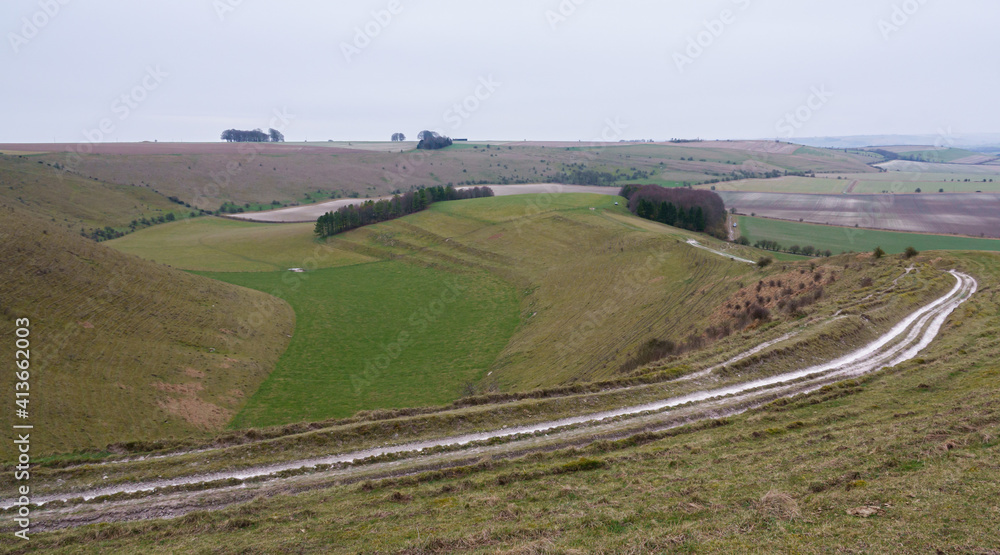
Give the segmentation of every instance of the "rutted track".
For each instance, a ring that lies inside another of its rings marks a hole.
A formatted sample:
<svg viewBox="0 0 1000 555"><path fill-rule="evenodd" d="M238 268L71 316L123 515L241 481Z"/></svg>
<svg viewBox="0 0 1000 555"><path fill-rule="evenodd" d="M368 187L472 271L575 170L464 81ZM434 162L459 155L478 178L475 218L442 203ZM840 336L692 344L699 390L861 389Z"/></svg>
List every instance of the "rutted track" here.
<svg viewBox="0 0 1000 555"><path fill-rule="evenodd" d="M420 469L453 465L484 455L507 455L585 443L595 438L627 435L637 430L661 430L704 419L735 414L778 398L812 391L828 384L849 379L912 359L936 337L948 316L977 291L978 283L969 275L951 271L957 282L950 292L907 316L877 340L836 360L786 373L719 387L710 372L702 375L704 389L689 394L640 405L530 425L351 452L235 471L124 485L39 497L32 501L38 504L67 500L68 505L36 511L40 529L53 529L104 521L135 520L173 516L208 506L224 506L266 491L273 493L307 488L306 483L329 485L332 479L349 479L357 476L404 474ZM358 462L374 456L402 453L411 455L398 461L355 464L299 476L277 476L281 473L329 465ZM137 492L153 492L141 498L89 503L85 501L98 497ZM421 449L449 447L445 453L420 454ZM254 479L254 483L234 486L221 481ZM481 442L498 438L509 438L505 443L488 445ZM158 492L154 489L185 487L185 491ZM8 512L14 501L7 499L3 504Z"/></svg>
<svg viewBox="0 0 1000 555"><path fill-rule="evenodd" d="M688 244L697 248L705 250L713 253L730 259L734 261L741 262L749 264L755 264L755 262L750 260L745 259L720 251L712 249L701 244L697 240L691 239L687 241Z"/></svg>

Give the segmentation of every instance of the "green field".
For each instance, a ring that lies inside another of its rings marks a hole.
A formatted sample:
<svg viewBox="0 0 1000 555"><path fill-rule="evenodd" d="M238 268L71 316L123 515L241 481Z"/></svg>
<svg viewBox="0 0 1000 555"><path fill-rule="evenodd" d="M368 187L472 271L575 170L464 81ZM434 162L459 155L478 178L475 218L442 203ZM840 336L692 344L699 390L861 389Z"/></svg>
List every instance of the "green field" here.
<svg viewBox="0 0 1000 555"><path fill-rule="evenodd" d="M265 225L213 217L204 217L191 220L160 225L108 242L113 247L120 251L188 270L229 272L236 271L276 271L308 266L312 269L341 266L369 262L377 259L359 253L337 250L314 240L312 224L293 224Z"/></svg>
<svg viewBox="0 0 1000 555"><path fill-rule="evenodd" d="M414 459L398 461L397 473L386 477L385 467L360 470L360 481L339 481L336 474L301 475L274 494L245 495L230 506L198 510L175 519L90 525L33 535L32 549L74 554L83 548L104 552L314 552L497 553L828 553L832 552L921 553L930 549L947 553L992 553L1000 547L995 531L1000 524L1000 511L996 510L1000 416L997 408L998 304L991 292L1000 282L1000 257L990 253L920 257L915 261L838 259L837 267L852 267L815 310L826 315L840 314L844 304L879 295L912 262L920 267L898 282L907 293L852 306L850 319L862 312L877 321L887 302L905 314L909 297L942 276L935 268L956 268L977 276L981 290L946 321L939 336L917 358L898 366L730 416L655 432L640 431L584 444L558 443L502 456L479 456L451 466ZM210 466L218 456L275 452L286 442L329 450L335 427L244 446L243 451L194 454L188 461ZM173 470L152 461L45 471L38 480L89 480L122 470L143 473ZM799 364L818 343L831 343L830 329L819 329L810 343L769 353L761 362ZM398 441L415 422L400 417L379 422L386 439L372 438L371 442ZM511 425L511 404L535 413L540 404L530 400L487 407ZM879 287L854 289L869 271L881 275ZM7 538L0 547L10 553L26 553L24 545ZM861 507L873 508L871 517L852 516ZM225 491L213 490L213 502L225 497ZM468 410L457 413L458 422L470 417ZM573 397L550 400L573 405ZM93 513L105 508L83 506Z"/></svg>
<svg viewBox="0 0 1000 555"><path fill-rule="evenodd" d="M233 427L261 426L344 417L363 409L392 408L445 404L461 396L464 384L479 382L519 324L517 295L511 286L483 274L461 276L401 262L387 261L293 275L291 286L288 272L204 274L217 279L270 293L289 302L296 314L296 334L275 370L232 422Z"/></svg>
<svg viewBox="0 0 1000 555"><path fill-rule="evenodd" d="M693 234L633 217L611 196L591 194L540 194L437 203L428 210L401 219L365 227L317 243L309 225L253 224L214 218L144 230L110 244L118 249L176 267L204 272L213 277L270 293L289 301L297 315L296 333L278 368L233 425L254 426L351 415L357 410L447 403L472 390L515 391L611 377L641 344L653 338L683 338L701 326L699 320L716 309L716 299L736 289L738 277L754 271L750 266L684 244ZM432 303L449 279L469 284L469 290L421 337L359 394L351 381L401 332L410 332L410 315ZM698 236L700 242L750 258L760 252ZM312 270L300 275L282 269L304 267Z"/></svg>
<svg viewBox="0 0 1000 555"><path fill-rule="evenodd" d="M763 239L776 241L786 248L795 245L803 246L811 245L820 250L828 249L837 254L843 252L861 252L870 251L879 246L888 253L902 253L907 247L912 246L920 251L931 250L967 250L1000 251L1000 240L895 232L810 224L741 216L739 222L742 235L748 238L752 243Z"/></svg>
<svg viewBox="0 0 1000 555"><path fill-rule="evenodd" d="M950 163L963 158L980 155L982 153L961 149L951 148L917 151L907 151L898 153L902 159L936 163Z"/></svg>

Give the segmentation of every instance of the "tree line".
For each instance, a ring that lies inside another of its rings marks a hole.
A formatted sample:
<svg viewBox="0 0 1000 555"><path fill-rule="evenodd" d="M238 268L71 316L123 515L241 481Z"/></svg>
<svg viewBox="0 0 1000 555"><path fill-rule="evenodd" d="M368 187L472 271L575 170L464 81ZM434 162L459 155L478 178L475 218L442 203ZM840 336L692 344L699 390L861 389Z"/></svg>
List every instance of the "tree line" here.
<svg viewBox="0 0 1000 555"><path fill-rule="evenodd" d="M400 195L394 195L391 199L369 200L359 205L344 206L335 211L324 214L317 221L314 232L319 237L328 237L363 226L394 219L421 211L436 202L495 196L493 190L488 187L477 187L461 190L450 187L436 187L423 188Z"/></svg>
<svg viewBox="0 0 1000 555"><path fill-rule="evenodd" d="M706 232L718 237L725 237L725 223L726 215L724 203L719 195L710 191L681 188L667 188L656 185L625 185L619 194L629 200L629 210L637 216L669 225L698 232Z"/></svg>
<svg viewBox="0 0 1000 555"><path fill-rule="evenodd" d="M284 142L285 138L281 132L275 129L271 128L266 133L259 128L252 130L245 130L229 129L222 132L221 139L228 142Z"/></svg>
<svg viewBox="0 0 1000 555"><path fill-rule="evenodd" d="M756 248L776 252L786 252L791 254L815 257L829 257L833 255L832 250L821 250L810 245L805 246L793 245L786 249L779 243L774 240L757 240L753 245ZM745 237L741 237L734 242L741 245L750 246L750 241Z"/></svg>

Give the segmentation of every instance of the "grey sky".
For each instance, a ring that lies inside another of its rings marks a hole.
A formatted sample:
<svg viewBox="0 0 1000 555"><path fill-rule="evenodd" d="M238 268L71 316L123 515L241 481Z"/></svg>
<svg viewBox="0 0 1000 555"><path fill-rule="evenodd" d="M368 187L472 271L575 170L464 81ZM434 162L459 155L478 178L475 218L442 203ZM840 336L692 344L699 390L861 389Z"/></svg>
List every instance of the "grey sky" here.
<svg viewBox="0 0 1000 555"><path fill-rule="evenodd" d="M1000 50L1000 4L994 0L677 0L502 0L369 0L346 3L315 0L174 0L169 2L94 0L9 0L0 5L3 117L0 142L77 142L91 140L215 141L223 128L279 127L289 140L386 140L398 130L413 138L424 127L471 139L592 140L603 135L608 139L741 138L902 133L964 133L1000 131L1000 111L993 109L1000 73L991 58ZM354 47L357 31L366 27L378 35ZM398 2L397 13L384 25L372 13L386 14ZM44 22L33 36L21 18ZM701 33L702 51L687 48ZM295 116L284 123L276 111ZM778 122L798 110L793 122ZM357 48L345 56L344 44Z"/></svg>

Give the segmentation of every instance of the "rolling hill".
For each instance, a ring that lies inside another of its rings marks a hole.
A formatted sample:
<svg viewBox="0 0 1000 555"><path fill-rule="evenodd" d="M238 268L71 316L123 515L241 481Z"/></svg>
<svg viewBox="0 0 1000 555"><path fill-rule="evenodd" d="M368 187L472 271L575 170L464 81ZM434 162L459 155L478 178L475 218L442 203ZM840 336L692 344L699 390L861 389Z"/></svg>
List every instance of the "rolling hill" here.
<svg viewBox="0 0 1000 555"><path fill-rule="evenodd" d="M530 143L500 141L489 143L463 143L438 151L414 151L412 145L323 143L283 144L108 144L95 146L94 153L70 159L59 145L0 145L0 152L19 148L36 154L24 158L69 167L74 174L124 186L148 187L206 210L217 210L224 201L241 205L311 203L337 196L377 196L414 187L474 182L494 184L562 181L586 184L596 176L619 183L637 182L676 186L737 175L794 172L828 172L861 173L875 171L866 164L871 160L861 155L768 141L735 141L631 144L611 143Z"/></svg>
<svg viewBox="0 0 1000 555"><path fill-rule="evenodd" d="M13 330L15 318L28 318L31 323L31 421L38 433L32 447L35 456L86 450L104 450L109 444L135 442L150 445L171 437L202 437L220 431L276 365L294 328L294 315L286 303L269 296L158 265L119 252L65 230L60 225L5 203L0 206L0 281L0 306L4 330ZM2 351L6 360L14 360L12 331L6 331ZM4 372L0 385L13 392L14 372ZM4 411L0 424L9 428L14 417L12 411ZM0 456L8 460L14 446L7 442L0 450Z"/></svg>
<svg viewBox="0 0 1000 555"><path fill-rule="evenodd" d="M125 228L134 220L163 216L173 213L177 219L186 217L192 210L176 203L146 187L110 183L63 170L34 156L0 155L0 201L26 212L51 221L53 226L76 233L104 227Z"/></svg>
<svg viewBox="0 0 1000 555"><path fill-rule="evenodd" d="M159 226L110 242L114 248L233 283L275 294L289 301L300 316L297 335L275 372L235 422L243 427L350 416L359 410L445 404L473 391L519 391L613 378L642 345L653 339L681 340L704 331L700 322L753 271L749 266L686 244L695 234L634 218L611 196L588 194L541 194L438 203L422 213L346 233L318 243L309 224L267 225L210 218ZM434 300L447 293L447 283L461 284L457 299L439 307ZM409 337L398 354L392 346L401 332ZM287 267L308 267L311 271L288 278ZM705 237L698 238L720 249L731 248ZM359 391L357 382L373 382ZM420 311L442 313L429 318ZM306 401L319 396L328 401Z"/></svg>

